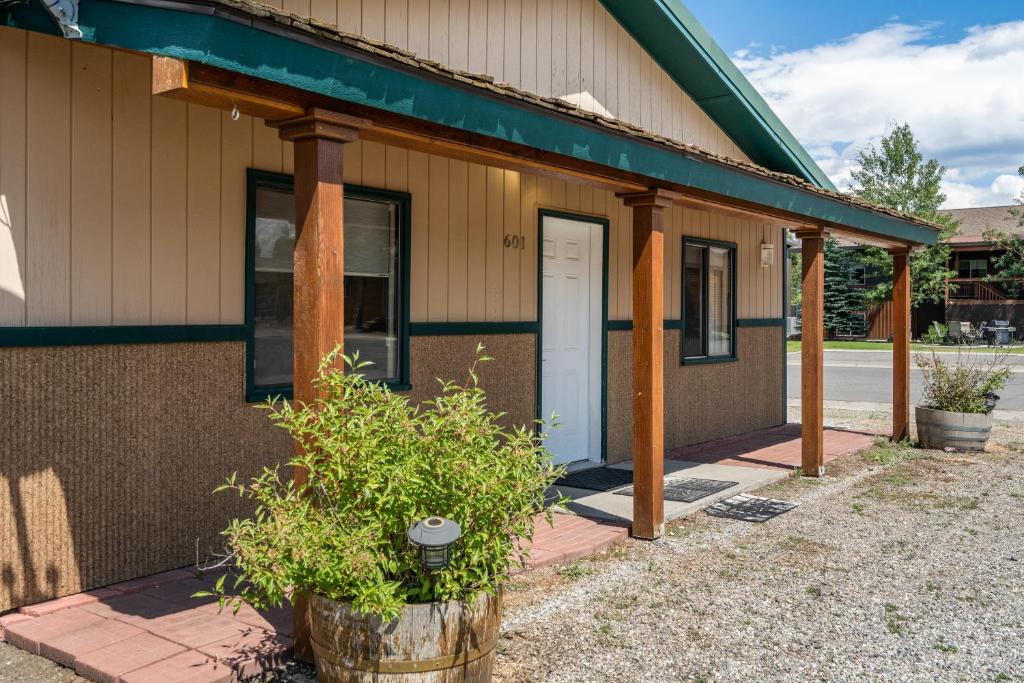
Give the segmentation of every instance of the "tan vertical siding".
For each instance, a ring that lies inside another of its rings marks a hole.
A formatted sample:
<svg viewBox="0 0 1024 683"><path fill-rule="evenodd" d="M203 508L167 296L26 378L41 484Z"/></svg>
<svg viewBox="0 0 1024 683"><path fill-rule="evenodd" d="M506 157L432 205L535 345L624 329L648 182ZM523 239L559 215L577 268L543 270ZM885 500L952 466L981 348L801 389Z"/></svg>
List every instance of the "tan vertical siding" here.
<svg viewBox="0 0 1024 683"><path fill-rule="evenodd" d="M26 265L25 274L27 321L28 325L65 325L71 323L71 154L71 42L31 32L28 36L27 97L27 216Z"/></svg>
<svg viewBox="0 0 1024 683"><path fill-rule="evenodd" d="M484 74L541 95L567 98L587 110L606 113L661 134L735 158L746 159L745 155L602 6L599 0L387 0L282 0L266 3L305 16L312 16L347 31L384 41L457 68Z"/></svg>
<svg viewBox="0 0 1024 683"><path fill-rule="evenodd" d="M25 131L26 114L27 34L21 31L2 31L0 35L0 93L4 93L4 104L0 108L0 325L24 325L26 312L24 281L26 270L26 179L25 175L27 146Z"/></svg>
<svg viewBox="0 0 1024 683"><path fill-rule="evenodd" d="M245 178L248 167L284 173L292 168L292 150L260 121L148 95L149 69L147 59L91 46L70 43L0 28L0 51L12 60L0 65L0 78L11 85L13 111L26 111L19 119L0 112L0 193L8 247L0 252L0 283L14 282L3 290L0 323L5 325L243 323L244 319ZM511 321L536 319L536 209L545 207L609 218L609 319L631 319L631 211L607 190L360 141L345 148L345 182L412 193L411 320L416 321ZM666 221L666 316L679 317L681 241L684 234L737 243L739 317L781 317L781 230L776 226L675 206ZM758 254L762 240L776 244L776 265L761 269ZM505 248L504 236L522 236L523 248ZM476 2L467 6L471 22Z"/></svg>
<svg viewBox="0 0 1024 683"><path fill-rule="evenodd" d="M112 315L111 243L112 153L112 51L84 43L71 43L71 116L70 254L71 260L70 303L71 323L77 325L110 324Z"/></svg>
<svg viewBox="0 0 1024 683"><path fill-rule="evenodd" d="M146 57L123 52L113 52L112 141L112 287L111 316L113 324L131 324L150 319L152 306L151 182L150 171L152 164L151 116L152 98L148 87L150 60Z"/></svg>
<svg viewBox="0 0 1024 683"><path fill-rule="evenodd" d="M152 188L150 233L151 245L151 323L156 324L171 324L185 322L187 313L187 168L188 108L185 103L161 98L152 98L152 159L159 160L151 166L150 183ZM143 321L142 315L135 323Z"/></svg>

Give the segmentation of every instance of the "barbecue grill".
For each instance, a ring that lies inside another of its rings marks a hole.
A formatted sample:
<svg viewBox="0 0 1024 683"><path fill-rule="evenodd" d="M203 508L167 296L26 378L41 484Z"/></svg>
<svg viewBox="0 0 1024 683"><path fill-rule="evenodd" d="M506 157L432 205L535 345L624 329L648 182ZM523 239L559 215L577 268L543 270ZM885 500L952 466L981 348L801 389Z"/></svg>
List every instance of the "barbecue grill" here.
<svg viewBox="0 0 1024 683"><path fill-rule="evenodd" d="M1016 329L1008 320L989 320L984 327L984 333L989 346L1001 346L1008 345L1012 342L1015 335Z"/></svg>

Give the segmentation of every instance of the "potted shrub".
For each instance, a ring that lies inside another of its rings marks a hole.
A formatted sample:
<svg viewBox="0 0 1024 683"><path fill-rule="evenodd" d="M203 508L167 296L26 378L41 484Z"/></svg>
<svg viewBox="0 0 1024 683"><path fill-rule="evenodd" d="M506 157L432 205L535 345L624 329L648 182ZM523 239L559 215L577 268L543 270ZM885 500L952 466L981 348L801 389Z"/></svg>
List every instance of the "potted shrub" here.
<svg viewBox="0 0 1024 683"><path fill-rule="evenodd" d="M382 384L362 378L358 359L337 356L337 351L323 360L315 384L323 398L311 405L267 402L272 421L293 436L302 449L288 464L306 471L306 481L292 480L273 467L244 484L234 476L220 489L234 491L256 503L253 517L233 521L224 532L237 576L232 596L220 580L215 590L223 606L278 606L295 594L309 600L312 642L319 680L489 681L500 621L502 583L526 558L520 540L532 537L535 516L545 512L550 524L552 503L545 503L545 491L560 474L532 428L503 428L499 415L488 410L473 367L465 384L442 383L440 395L418 408ZM340 357L351 370L347 374L334 363ZM428 538L454 532L436 544Z"/></svg>
<svg viewBox="0 0 1024 683"><path fill-rule="evenodd" d="M917 354L915 360L923 375L923 404L915 407L919 443L926 448L984 451L991 431L992 412L999 397L995 393L1003 388L1013 371L1005 363L1005 355L973 353L961 348L954 363L944 361L934 351L929 355Z"/></svg>

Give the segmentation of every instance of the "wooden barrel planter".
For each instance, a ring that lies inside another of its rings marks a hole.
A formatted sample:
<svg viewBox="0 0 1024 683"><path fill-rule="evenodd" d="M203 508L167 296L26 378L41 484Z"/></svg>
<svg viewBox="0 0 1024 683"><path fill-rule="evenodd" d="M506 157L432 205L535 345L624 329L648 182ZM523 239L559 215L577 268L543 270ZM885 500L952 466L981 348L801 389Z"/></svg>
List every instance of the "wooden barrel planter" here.
<svg viewBox="0 0 1024 683"><path fill-rule="evenodd" d="M950 448L966 451L983 451L989 439L993 422L992 413L983 414L950 412L930 409L915 406L918 440L923 448L936 449Z"/></svg>
<svg viewBox="0 0 1024 683"><path fill-rule="evenodd" d="M397 619L386 621L377 616L360 614L349 605L313 595L309 601L312 642L318 678L323 683L371 682L376 683L471 683L490 681L495 654L494 650L500 627L502 602L500 593L496 596L482 594L472 603L453 601L406 605Z"/></svg>

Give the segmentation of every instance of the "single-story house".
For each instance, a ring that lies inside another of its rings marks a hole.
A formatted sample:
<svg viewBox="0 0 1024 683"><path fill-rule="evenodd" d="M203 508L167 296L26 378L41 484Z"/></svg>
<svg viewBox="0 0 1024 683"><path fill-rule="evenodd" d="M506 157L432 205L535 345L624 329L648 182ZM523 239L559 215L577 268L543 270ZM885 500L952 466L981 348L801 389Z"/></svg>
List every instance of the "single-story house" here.
<svg viewBox="0 0 1024 683"><path fill-rule="evenodd" d="M339 343L373 361L371 376L420 402L437 392L436 378L463 378L479 341L496 360L480 373L492 406L520 425L557 411L564 426L547 442L560 463L635 461L634 535L651 539L661 535L663 450L786 422L783 247L787 227L803 242L805 331L821 315L822 242L827 233L892 249L905 296L909 249L936 241L935 226L841 195L679 0L565 0L449 1L294 0L265 4L247 0L67 0L0 4L0 394L0 610L191 563L220 547L218 533L241 509L236 499L210 493L232 470L245 476L287 457L292 444L252 404L277 394L312 401L310 379L322 355ZM821 339L810 333L804 342L804 470L817 475L821 466ZM897 344L895 434L906 433L906 348Z"/></svg>

